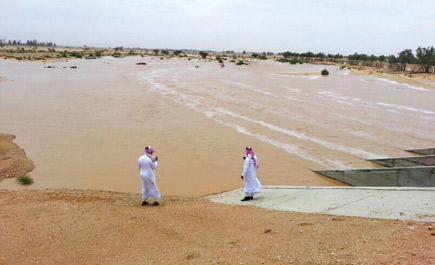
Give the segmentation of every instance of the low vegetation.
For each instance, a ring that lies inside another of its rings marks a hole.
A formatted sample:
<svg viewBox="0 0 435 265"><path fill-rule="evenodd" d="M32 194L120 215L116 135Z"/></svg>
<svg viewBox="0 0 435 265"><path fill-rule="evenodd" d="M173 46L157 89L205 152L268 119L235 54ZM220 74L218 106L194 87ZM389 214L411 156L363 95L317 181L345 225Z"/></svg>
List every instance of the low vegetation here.
<svg viewBox="0 0 435 265"><path fill-rule="evenodd" d="M303 64L303 61L299 59L294 58L290 59L284 58L280 58L278 59L277 60L277 61L283 63L298 64Z"/></svg>
<svg viewBox="0 0 435 265"><path fill-rule="evenodd" d="M18 178L17 177L17 182L22 185L29 185L33 184L34 180L31 177L27 176L23 176Z"/></svg>
<svg viewBox="0 0 435 265"><path fill-rule="evenodd" d="M329 75L329 71L326 69L324 69L321 71L321 75L325 76Z"/></svg>

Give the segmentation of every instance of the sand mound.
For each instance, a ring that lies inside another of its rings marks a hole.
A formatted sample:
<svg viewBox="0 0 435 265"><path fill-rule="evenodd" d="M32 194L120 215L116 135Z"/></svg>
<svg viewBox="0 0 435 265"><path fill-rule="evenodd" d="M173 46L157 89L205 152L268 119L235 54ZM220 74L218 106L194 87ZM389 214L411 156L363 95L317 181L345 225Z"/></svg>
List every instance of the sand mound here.
<svg viewBox="0 0 435 265"><path fill-rule="evenodd" d="M0 181L6 178L10 178L19 177L23 176L34 169L34 165L33 161L27 158L25 151L12 141L16 138L14 135L4 134L0 134Z"/></svg>
<svg viewBox="0 0 435 265"><path fill-rule="evenodd" d="M36 190L30 191L0 191L0 250L0 264L400 264L435 264L434 224L413 222L345 217L273 211L252 207L217 204L204 199L174 198L165 198L160 206L140 207L140 194L76 190Z"/></svg>

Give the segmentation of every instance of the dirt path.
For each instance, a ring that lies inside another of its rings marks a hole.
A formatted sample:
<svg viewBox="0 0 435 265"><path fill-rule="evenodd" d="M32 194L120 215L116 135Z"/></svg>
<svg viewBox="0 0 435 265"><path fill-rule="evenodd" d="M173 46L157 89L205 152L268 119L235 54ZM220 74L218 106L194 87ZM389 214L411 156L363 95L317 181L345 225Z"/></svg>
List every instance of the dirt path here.
<svg viewBox="0 0 435 265"><path fill-rule="evenodd" d="M34 169L34 165L32 160L28 159L24 150L14 143L13 142L16 136L7 134L0 134L0 182L2 179L9 178L19 177L23 176Z"/></svg>
<svg viewBox="0 0 435 265"><path fill-rule="evenodd" d="M0 264L400 264L435 264L435 228L433 223L424 223L343 217L272 211L252 207L221 205L202 199L166 198L160 207L139 207L139 194L92 191L68 190L34 190L30 191L0 191Z"/></svg>

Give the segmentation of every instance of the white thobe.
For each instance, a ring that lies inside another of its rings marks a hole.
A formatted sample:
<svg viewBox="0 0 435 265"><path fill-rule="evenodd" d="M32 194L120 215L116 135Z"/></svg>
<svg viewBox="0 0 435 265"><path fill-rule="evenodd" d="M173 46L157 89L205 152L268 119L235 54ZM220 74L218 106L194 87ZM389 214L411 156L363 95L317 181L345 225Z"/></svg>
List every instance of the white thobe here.
<svg viewBox="0 0 435 265"><path fill-rule="evenodd" d="M153 197L154 200L157 200L161 198L160 192L156 185L156 177L154 172L158 165L158 162L156 161L153 162L151 158L146 155L142 155L138 160L138 165L140 172L140 177L142 185L142 199L145 200L150 197Z"/></svg>
<svg viewBox="0 0 435 265"><path fill-rule="evenodd" d="M253 160L252 160L250 155L249 155L245 158L244 162L244 166L242 175L244 180L245 191L245 195L251 197L256 193L262 192L261 191L261 184L258 178L257 177L257 169L255 168ZM256 155L254 155L254 157L258 164L258 159Z"/></svg>

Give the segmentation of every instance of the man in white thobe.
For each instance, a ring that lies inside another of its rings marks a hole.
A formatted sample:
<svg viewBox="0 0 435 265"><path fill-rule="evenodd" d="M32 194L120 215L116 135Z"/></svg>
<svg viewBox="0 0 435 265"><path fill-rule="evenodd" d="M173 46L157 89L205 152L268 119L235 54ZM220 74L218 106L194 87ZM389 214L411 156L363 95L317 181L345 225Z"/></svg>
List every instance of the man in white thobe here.
<svg viewBox="0 0 435 265"><path fill-rule="evenodd" d="M138 160L138 164L142 186L142 206L149 204L146 200L150 197L152 197L154 202L153 205L155 206L160 205L158 201L161 197L160 192L156 185L156 177L154 172L158 165L158 156L154 159L152 156L154 149L150 146L145 147L145 154L141 156Z"/></svg>
<svg viewBox="0 0 435 265"><path fill-rule="evenodd" d="M253 200L254 194L261 192L261 183L257 177L258 163L258 159L251 147L246 147L246 155L247 155L244 159L244 163L243 172L241 177L244 181L245 190L245 197L240 201L246 201Z"/></svg>

